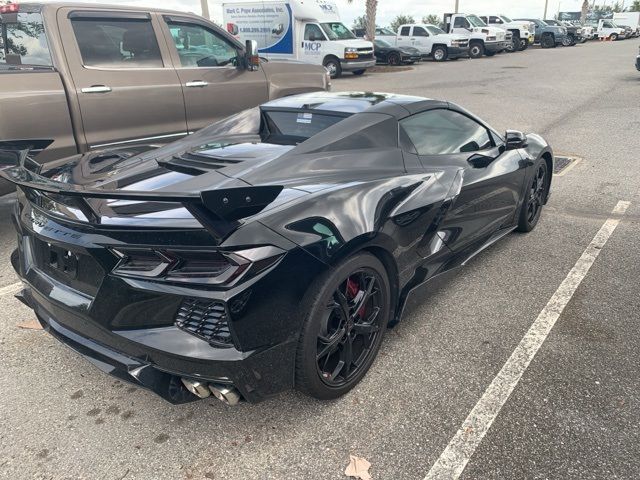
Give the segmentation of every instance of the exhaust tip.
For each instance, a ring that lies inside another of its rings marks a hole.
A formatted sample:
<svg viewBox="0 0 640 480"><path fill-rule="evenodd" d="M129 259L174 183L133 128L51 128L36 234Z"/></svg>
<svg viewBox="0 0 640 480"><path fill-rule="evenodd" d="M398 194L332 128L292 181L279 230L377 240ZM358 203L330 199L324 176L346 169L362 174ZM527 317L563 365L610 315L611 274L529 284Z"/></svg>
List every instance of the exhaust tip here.
<svg viewBox="0 0 640 480"><path fill-rule="evenodd" d="M180 378L182 382L189 392L201 398L205 398L209 397L211 393L206 384L196 381L184 378Z"/></svg>
<svg viewBox="0 0 640 480"><path fill-rule="evenodd" d="M209 384L209 388L211 392L217 399L230 406L234 406L238 404L241 398L239 393L237 389L224 385Z"/></svg>

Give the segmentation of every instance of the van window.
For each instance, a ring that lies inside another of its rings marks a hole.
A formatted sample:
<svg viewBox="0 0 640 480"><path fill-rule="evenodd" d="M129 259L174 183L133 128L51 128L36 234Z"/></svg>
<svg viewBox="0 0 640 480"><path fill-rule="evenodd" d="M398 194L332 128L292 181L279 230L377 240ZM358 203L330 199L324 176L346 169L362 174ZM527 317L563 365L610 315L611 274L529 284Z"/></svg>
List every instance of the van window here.
<svg viewBox="0 0 640 480"><path fill-rule="evenodd" d="M0 26L0 70L7 69L15 69L21 66L34 67L32 66L51 67L52 62L44 28L42 17L40 13L22 13L3 14Z"/></svg>
<svg viewBox="0 0 640 480"><path fill-rule="evenodd" d="M129 68L148 67L164 67L154 30L149 20L92 18L76 18L71 20L74 32L81 54L84 66Z"/></svg>
<svg viewBox="0 0 640 480"><path fill-rule="evenodd" d="M195 24L167 22L179 56L182 67L219 67L232 65L236 65L238 56L238 49L228 41L212 31L203 26Z"/></svg>
<svg viewBox="0 0 640 480"><path fill-rule="evenodd" d="M493 143L487 129L472 119L457 112L444 109L436 109L417 114L400 121L401 127L414 144L419 155L436 155L474 152L491 148Z"/></svg>
<svg viewBox="0 0 640 480"><path fill-rule="evenodd" d="M414 31L413 35L415 36L428 37L429 35L426 30L422 27L417 27L414 27Z"/></svg>
<svg viewBox="0 0 640 480"><path fill-rule="evenodd" d="M304 37L304 41L324 41L325 38L320 27L316 24L306 24L305 28Z"/></svg>

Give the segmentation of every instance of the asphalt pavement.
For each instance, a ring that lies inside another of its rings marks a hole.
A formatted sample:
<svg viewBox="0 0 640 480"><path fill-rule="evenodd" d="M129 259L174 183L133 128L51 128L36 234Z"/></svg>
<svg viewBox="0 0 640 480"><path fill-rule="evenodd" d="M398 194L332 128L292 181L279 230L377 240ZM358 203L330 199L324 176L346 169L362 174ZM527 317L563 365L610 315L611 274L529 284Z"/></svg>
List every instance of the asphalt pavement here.
<svg viewBox="0 0 640 480"><path fill-rule="evenodd" d="M401 324L386 333L380 355L362 383L343 399L321 403L292 391L260 403L228 407L213 399L174 407L153 395L107 376L43 332L17 327L35 317L13 297L9 287L17 281L8 261L16 241L10 219L12 197L0 199L0 372L0 478L21 479L341 479L352 454L368 459L373 479L424 479L445 451L530 328L609 218L619 222L559 314L557 320L492 420L490 426L466 460L460 479L631 479L640 478L640 296L637 289L640 276L640 74L634 67L639 41L593 42L571 48L539 49L478 60L420 64L407 71L348 76L333 81L333 90L387 91L445 99L466 107L500 130L509 128L542 133L557 152L583 159L555 181L552 196L537 227L531 234L512 234L474 258L460 274L437 292L417 292ZM623 216L611 214L620 201L631 202Z"/></svg>

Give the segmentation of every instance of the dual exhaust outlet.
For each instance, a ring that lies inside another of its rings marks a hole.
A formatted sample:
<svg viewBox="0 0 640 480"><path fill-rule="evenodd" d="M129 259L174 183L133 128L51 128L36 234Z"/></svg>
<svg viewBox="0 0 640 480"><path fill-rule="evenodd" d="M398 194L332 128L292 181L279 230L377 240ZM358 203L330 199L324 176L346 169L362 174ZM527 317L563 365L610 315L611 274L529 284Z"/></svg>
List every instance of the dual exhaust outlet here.
<svg viewBox="0 0 640 480"><path fill-rule="evenodd" d="M234 406L238 404L241 398L240 394L237 389L233 386L201 382L185 378L180 379L188 391L200 398L206 398L213 394L217 399L230 406Z"/></svg>

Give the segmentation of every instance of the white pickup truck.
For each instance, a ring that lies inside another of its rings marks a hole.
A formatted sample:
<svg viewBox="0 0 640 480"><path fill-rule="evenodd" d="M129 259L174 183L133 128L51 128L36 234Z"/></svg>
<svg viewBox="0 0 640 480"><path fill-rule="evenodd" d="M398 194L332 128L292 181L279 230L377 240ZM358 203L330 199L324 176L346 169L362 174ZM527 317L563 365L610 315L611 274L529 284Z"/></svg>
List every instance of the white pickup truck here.
<svg viewBox="0 0 640 480"><path fill-rule="evenodd" d="M507 50L512 52L525 50L530 45L534 45L535 33L535 25L527 21L517 21L501 14L488 14L479 16L486 24L492 27L500 28L512 33L512 41Z"/></svg>
<svg viewBox="0 0 640 480"><path fill-rule="evenodd" d="M613 20L605 19L601 19L598 23L597 33L599 38L609 39L613 41L627 38L626 37L626 29L617 25Z"/></svg>
<svg viewBox="0 0 640 480"><path fill-rule="evenodd" d="M413 47L419 50L423 57L431 57L436 61L444 61L448 59L454 60L463 57L468 57L469 51L469 41L464 35L448 34L438 27L434 25L426 24L404 24L399 27L398 32L394 35L376 35L376 39L383 39L392 45L399 47Z"/></svg>
<svg viewBox="0 0 640 480"><path fill-rule="evenodd" d="M457 13L453 14L449 13L444 15L445 33L463 35L469 40L469 54L470 58L479 58L484 55L491 56L506 50L512 42L512 34L503 29L489 26L478 17L479 16Z"/></svg>

